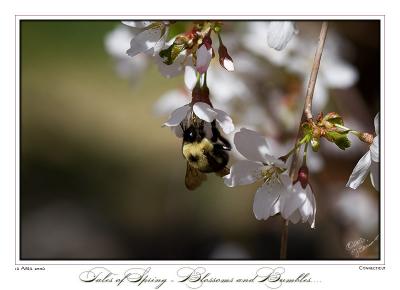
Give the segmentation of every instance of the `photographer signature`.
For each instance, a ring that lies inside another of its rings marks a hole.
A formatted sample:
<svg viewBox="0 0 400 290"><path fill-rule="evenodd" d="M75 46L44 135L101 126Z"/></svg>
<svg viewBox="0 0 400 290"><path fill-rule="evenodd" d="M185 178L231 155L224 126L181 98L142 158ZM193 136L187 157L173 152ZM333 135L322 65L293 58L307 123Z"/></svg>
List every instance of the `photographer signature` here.
<svg viewBox="0 0 400 290"><path fill-rule="evenodd" d="M361 238L357 239L359 240L349 241L346 246L346 250L350 252L350 254L354 257L359 257L362 252L363 252L371 246L374 242L378 240L379 236L378 234L370 243L367 239Z"/></svg>

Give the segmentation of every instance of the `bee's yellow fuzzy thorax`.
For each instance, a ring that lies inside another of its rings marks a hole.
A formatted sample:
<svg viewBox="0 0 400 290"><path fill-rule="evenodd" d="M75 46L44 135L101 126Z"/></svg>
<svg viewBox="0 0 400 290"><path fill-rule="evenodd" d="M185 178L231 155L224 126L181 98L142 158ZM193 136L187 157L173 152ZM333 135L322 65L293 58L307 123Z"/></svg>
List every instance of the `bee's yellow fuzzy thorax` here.
<svg viewBox="0 0 400 290"><path fill-rule="evenodd" d="M182 150L184 156L187 160L191 166L197 169L202 170L206 169L209 165L208 164L207 156L204 154L213 150L213 144L207 138L203 138L201 142L185 143Z"/></svg>

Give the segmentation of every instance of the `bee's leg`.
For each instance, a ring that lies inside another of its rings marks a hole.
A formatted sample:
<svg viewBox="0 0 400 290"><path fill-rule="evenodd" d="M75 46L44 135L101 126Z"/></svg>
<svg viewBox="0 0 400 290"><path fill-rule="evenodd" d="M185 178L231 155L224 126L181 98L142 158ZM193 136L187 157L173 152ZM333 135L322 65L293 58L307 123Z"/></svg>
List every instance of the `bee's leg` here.
<svg viewBox="0 0 400 290"><path fill-rule="evenodd" d="M225 138L221 135L219 135L219 139L224 145L224 150L231 150L232 148L230 142Z"/></svg>
<svg viewBox="0 0 400 290"><path fill-rule="evenodd" d="M225 167L219 171L215 172L216 175L222 177L223 177L229 174L230 173L230 169L227 167Z"/></svg>
<svg viewBox="0 0 400 290"><path fill-rule="evenodd" d="M216 128L216 124L215 120L211 123L212 125L212 131L213 135L211 140L214 142L216 142L219 140L223 143L224 147L222 148L225 150L231 150L231 145L229 141L221 135L217 127Z"/></svg>
<svg viewBox="0 0 400 290"><path fill-rule="evenodd" d="M226 150L222 144L215 143L212 151L208 152L205 152L204 155L206 156L208 165L208 172L217 172L223 169L227 164L229 160L229 156Z"/></svg>
<svg viewBox="0 0 400 290"><path fill-rule="evenodd" d="M216 121L214 121L216 120L212 121L211 125L212 133L211 141L213 142L217 142L219 137L220 133L216 126Z"/></svg>

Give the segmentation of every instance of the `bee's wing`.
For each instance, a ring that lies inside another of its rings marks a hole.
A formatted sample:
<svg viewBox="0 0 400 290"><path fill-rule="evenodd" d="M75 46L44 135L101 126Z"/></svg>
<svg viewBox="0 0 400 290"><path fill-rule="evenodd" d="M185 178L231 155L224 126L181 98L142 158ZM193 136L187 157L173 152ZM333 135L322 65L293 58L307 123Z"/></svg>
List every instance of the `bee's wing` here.
<svg viewBox="0 0 400 290"><path fill-rule="evenodd" d="M187 188L187 189L192 190L196 189L199 185L200 186L203 181L206 180L206 174L205 174L201 172L197 169L190 166L188 162L187 164L187 167L185 179L185 184Z"/></svg>

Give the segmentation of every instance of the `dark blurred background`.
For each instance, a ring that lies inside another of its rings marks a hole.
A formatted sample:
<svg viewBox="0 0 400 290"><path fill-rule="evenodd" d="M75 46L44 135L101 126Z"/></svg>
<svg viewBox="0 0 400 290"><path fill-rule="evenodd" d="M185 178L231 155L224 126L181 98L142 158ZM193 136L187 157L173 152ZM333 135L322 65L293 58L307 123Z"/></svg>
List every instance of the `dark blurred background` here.
<svg viewBox="0 0 400 290"><path fill-rule="evenodd" d="M209 176L208 181L196 191L187 191L184 186L185 163L181 155L181 142L167 129L160 126L167 118L153 115L153 104L166 91L182 85L183 78L164 79L154 66L150 66L141 80L134 85L116 75L112 60L104 48L104 36L118 25L120 21L25 21L20 21L21 43L21 109L20 196L20 259L68 259L169 260L246 259L279 259L281 217L273 217L266 221L256 221L252 211L253 198L257 185L228 189L218 177ZM379 195L367 180L356 194L343 188L356 162L368 149L365 145L357 155L324 155L325 168L313 177L318 207L316 229L310 229L308 224L289 225L288 259L328 259L379 258L379 240L358 257L352 256L346 248L347 243L360 237L371 240L379 233ZM373 133L372 115L379 110L380 78L380 25L378 21L332 21L331 28L346 37L355 50L349 59L359 72L359 79L354 88L361 97L355 101L347 100L342 108L355 111L361 121L365 121L369 130ZM361 213L348 214L341 204L348 202L352 208L360 206ZM346 91L338 91L336 95L346 98ZM349 194L355 197L346 201Z"/></svg>

